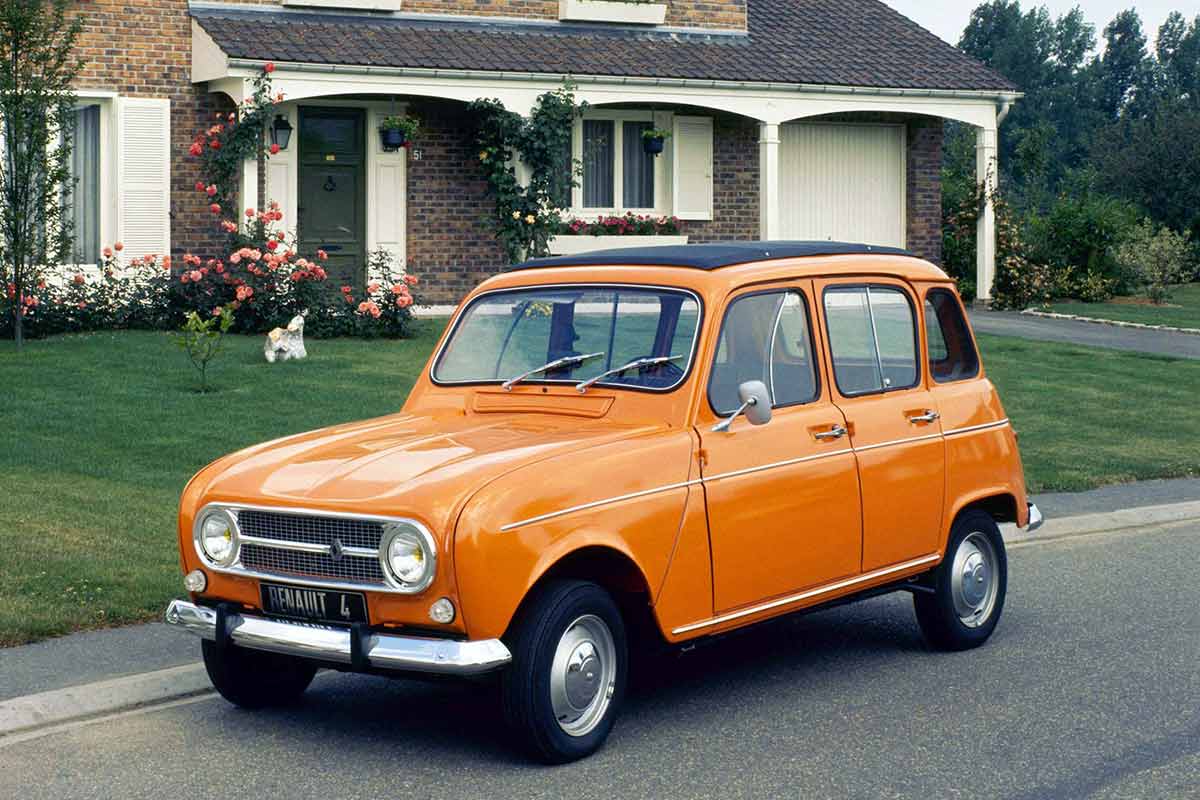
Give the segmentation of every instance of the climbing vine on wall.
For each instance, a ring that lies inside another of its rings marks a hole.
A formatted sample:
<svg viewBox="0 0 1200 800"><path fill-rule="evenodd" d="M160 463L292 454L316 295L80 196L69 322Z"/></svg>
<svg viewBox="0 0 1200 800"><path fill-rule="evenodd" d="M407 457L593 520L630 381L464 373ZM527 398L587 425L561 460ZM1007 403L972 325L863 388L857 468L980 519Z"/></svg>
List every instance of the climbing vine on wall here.
<svg viewBox="0 0 1200 800"><path fill-rule="evenodd" d="M495 200L494 229L510 260L549 255L549 242L561 223L560 209L569 205L570 189L576 185L582 165L572 157L571 136L574 120L584 107L575 105L574 86L568 83L559 89L541 95L528 119L506 109L501 101L494 99L477 100L469 105L477 120L474 136L480 167L488 184L488 192ZM515 165L518 158L523 165L528 179L523 183L518 177Z"/></svg>
<svg viewBox="0 0 1200 800"><path fill-rule="evenodd" d="M253 81L254 92L234 111L217 114L213 124L196 134L189 148L190 155L200 159L203 180L196 183L196 191L206 194L211 212L221 218L223 228L231 234L236 231L239 212L237 208L238 190L244 162L278 152L278 148L272 144L269 151L264 149L264 134L267 126L272 121L276 103L283 101L283 94L273 94L271 74L274 70L273 63L268 62Z"/></svg>

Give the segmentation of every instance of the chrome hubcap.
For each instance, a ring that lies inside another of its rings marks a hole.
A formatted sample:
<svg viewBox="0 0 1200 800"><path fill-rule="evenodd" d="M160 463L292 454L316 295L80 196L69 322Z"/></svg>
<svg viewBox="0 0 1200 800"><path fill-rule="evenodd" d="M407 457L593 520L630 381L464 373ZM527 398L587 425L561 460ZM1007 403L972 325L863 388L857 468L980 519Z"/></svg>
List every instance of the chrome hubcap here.
<svg viewBox="0 0 1200 800"><path fill-rule="evenodd" d="M955 555L951 577L953 602L960 620L968 627L979 627L989 619L995 606L998 589L996 574L997 557L990 539L982 532L975 532L964 538Z"/></svg>
<svg viewBox="0 0 1200 800"><path fill-rule="evenodd" d="M606 623L596 615L583 615L568 625L557 645L551 668L550 685L552 707L559 726L570 736L584 736L595 728L603 718L612 696L616 677L616 650L612 635Z"/></svg>

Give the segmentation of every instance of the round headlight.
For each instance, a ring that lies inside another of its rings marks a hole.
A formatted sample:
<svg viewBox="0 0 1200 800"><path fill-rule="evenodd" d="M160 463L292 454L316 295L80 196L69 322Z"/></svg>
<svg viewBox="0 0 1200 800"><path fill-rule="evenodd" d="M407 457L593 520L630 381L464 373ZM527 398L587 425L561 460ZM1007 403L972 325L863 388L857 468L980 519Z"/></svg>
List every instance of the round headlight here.
<svg viewBox="0 0 1200 800"><path fill-rule="evenodd" d="M200 523L197 539L204 556L213 563L222 566L227 566L235 560L238 547L238 538L236 526L228 513L220 509L206 512Z"/></svg>
<svg viewBox="0 0 1200 800"><path fill-rule="evenodd" d="M432 538L427 531L411 523L394 523L385 529L380 554L385 570L392 580L400 589L410 592L418 592L428 587L434 578L436 563L436 551Z"/></svg>

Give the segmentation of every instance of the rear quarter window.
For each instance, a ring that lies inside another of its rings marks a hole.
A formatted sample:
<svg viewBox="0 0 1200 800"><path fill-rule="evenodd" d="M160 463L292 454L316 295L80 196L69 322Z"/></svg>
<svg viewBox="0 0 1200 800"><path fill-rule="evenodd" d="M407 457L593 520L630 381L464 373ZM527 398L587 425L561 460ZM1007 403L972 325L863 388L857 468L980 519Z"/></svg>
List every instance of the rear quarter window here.
<svg viewBox="0 0 1200 800"><path fill-rule="evenodd" d="M924 305L927 346L931 375L936 382L943 383L969 379L978 376L980 364L979 357L957 297L949 289L935 288L927 292Z"/></svg>

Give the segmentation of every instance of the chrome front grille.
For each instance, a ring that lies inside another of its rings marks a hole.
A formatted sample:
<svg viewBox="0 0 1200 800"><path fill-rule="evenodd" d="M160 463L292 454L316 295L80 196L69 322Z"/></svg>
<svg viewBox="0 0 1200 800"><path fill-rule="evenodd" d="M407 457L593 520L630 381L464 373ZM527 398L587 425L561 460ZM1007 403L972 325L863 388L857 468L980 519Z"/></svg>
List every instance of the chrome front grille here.
<svg viewBox="0 0 1200 800"><path fill-rule="evenodd" d="M286 513L242 508L236 512L241 541L240 561L243 568L257 573L292 578L311 578L371 586L385 585L385 578L378 557L384 522L342 517Z"/></svg>

